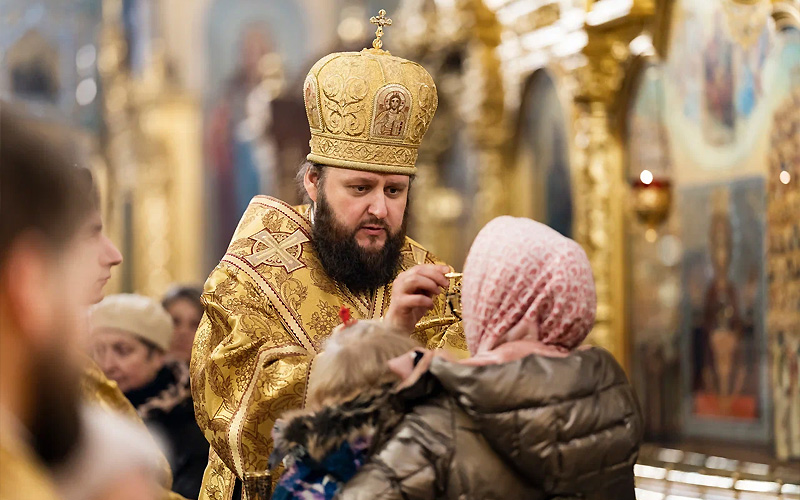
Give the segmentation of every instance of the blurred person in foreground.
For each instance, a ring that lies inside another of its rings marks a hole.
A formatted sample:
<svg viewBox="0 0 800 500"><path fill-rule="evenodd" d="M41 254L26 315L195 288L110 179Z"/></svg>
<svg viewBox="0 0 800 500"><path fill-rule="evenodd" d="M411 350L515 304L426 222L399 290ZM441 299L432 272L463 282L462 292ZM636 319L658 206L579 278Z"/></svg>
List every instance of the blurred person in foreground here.
<svg viewBox="0 0 800 500"><path fill-rule="evenodd" d="M118 413L106 411L98 407L85 407L82 413L82 434L80 444L66 462L55 468L54 475L61 500L161 500L164 495L159 480L163 471L162 456L145 428L136 421Z"/></svg>
<svg viewBox="0 0 800 500"><path fill-rule="evenodd" d="M174 330L172 339L168 353L168 358L185 363L188 367L191 356L195 335L203 315L203 305L201 301L202 288L198 286L179 285L172 288L167 292L162 300L162 305L172 318Z"/></svg>
<svg viewBox="0 0 800 500"><path fill-rule="evenodd" d="M99 194L90 171L85 168L78 168L84 181L87 191L86 199L91 203L90 209L81 223L80 236L88 246L88 252L92 260L90 270L86 275L92 283L89 300L89 304L97 303L103 299L105 287L111 277L112 269L122 263L123 257L118 249L105 233L101 215ZM83 371L81 379L81 398L83 403L90 406L96 406L108 412L127 418L144 430L148 446L155 447L155 442L151 439L135 409L120 390L116 383L108 379L103 372L88 355L82 356ZM163 489L161 493L166 498L178 499L180 496L170 491L173 483L171 470L165 457L158 452L161 469L158 479ZM98 419L88 421L88 425L95 425ZM59 473L59 479L63 480L68 475ZM94 429L90 432L100 433L103 429ZM73 464L66 464L65 468L74 468ZM88 334L88 325L84 334ZM121 478L124 482L130 479ZM111 469L103 468L107 472Z"/></svg>
<svg viewBox="0 0 800 500"><path fill-rule="evenodd" d="M2 181L3 246L22 233L45 229L57 236L51 239L52 246L58 248L66 233L74 231L75 256L61 257L59 263L80 258L81 263L72 266L76 273L61 292L70 299L80 302L80 340L73 343L72 321L66 316L57 320L58 338L64 354L42 363L47 367L38 377L24 377L26 383L35 383L41 376L55 383L50 390L62 393L52 408L43 410L49 417L37 416L38 426L47 425L46 431L71 444L69 452L57 460L47 459L47 474L55 472L55 489L69 499L96 498L97 487L113 489L125 483L146 485L154 477L147 468L123 467L112 474L99 474L83 496L74 496L86 482L75 482L69 473L88 442L106 442L115 428L97 428L99 420L88 416L97 412L96 404L123 414L137 418L135 412L118 390L82 352L86 341L88 305L102 299L102 291L110 276L111 268L122 261L119 252L103 233L97 193L89 170L79 166L79 157L69 143L67 130L60 137L52 134L52 126L16 114L4 101L0 106L0 146L2 150ZM95 446L95 450L104 450L103 462L93 462L99 466L114 458L120 465L133 461L133 456L110 443L106 448ZM58 421L73 393L82 409L77 411L77 423L70 418ZM3 474L0 480L0 491L5 491L1 486L14 487L15 498L28 498L19 494L26 489L18 488ZM2 331L9 334L13 327L7 326L5 318L12 318L14 310L3 306ZM139 450L160 454L142 426L146 438ZM4 443L10 442L7 423L14 418L1 417ZM168 485L171 479L165 460L161 457L162 467L161 480ZM12 357L14 350L4 336L2 355ZM71 381L68 372L74 361L78 371L77 378ZM86 474L92 474L86 462L79 469ZM142 488L136 490L140 499L147 499ZM46 498L45 492L38 491L32 496ZM48 394L45 389L38 389L39 398ZM41 440L45 444L53 438L45 434ZM15 284L16 295L26 288ZM49 211L58 213L42 222ZM54 208L68 203L68 210ZM13 381L12 377L0 376L3 381ZM5 367L15 366L10 362L0 362ZM0 458L0 468L9 463ZM26 386L14 383L15 390ZM72 425L79 427L76 437ZM4 409L0 415L9 415ZM109 467L100 467L108 473Z"/></svg>
<svg viewBox="0 0 800 500"><path fill-rule="evenodd" d="M80 350L81 335L85 330L86 310L92 291L92 283L85 277L91 274L91 252L85 239L80 236L80 224L90 210L86 185L66 154L50 145L39 133L35 123L14 113L5 102L0 102L0 267L0 499L45 499L58 498L49 468L64 461L74 449L81 436L79 404Z"/></svg>
<svg viewBox="0 0 800 500"><path fill-rule="evenodd" d="M92 356L108 378L115 382L154 436L162 443L173 474L172 490L185 497L193 499L198 498L203 472L207 463L209 446L195 420L189 385L188 365L178 361L166 361L173 334L173 321L161 304L147 297L131 294L110 295L92 308L90 319L91 347Z"/></svg>
<svg viewBox="0 0 800 500"><path fill-rule="evenodd" d="M500 217L487 224L474 241L465 264L462 301L464 324L472 358L456 363L430 352L417 351L392 360L390 366L405 381L398 386L340 400L332 399L324 409L291 415L276 425L274 465L286 457L290 473L302 468L302 475L281 482L273 499L330 498L326 493L335 489L339 500L368 499L504 498L515 499L583 498L588 500L635 499L633 469L642 437L642 416L633 391L621 367L605 349L579 347L593 326L596 306L594 283L589 262L580 246L546 226L527 219ZM341 449L353 450L359 438L369 440L357 461L341 459ZM337 351L323 353L342 369L348 360ZM366 348L354 347L363 357L370 357ZM338 378L340 371L330 370L330 377Z"/></svg>

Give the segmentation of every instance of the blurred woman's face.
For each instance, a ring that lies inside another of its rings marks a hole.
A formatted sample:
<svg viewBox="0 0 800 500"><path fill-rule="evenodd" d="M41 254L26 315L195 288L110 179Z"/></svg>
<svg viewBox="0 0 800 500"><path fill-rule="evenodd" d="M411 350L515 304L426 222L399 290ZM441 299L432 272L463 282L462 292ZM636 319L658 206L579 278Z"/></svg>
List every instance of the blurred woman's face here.
<svg viewBox="0 0 800 500"><path fill-rule="evenodd" d="M173 320L174 331L170 351L170 355L175 359L189 363L190 359L194 338L202 317L202 311L195 306L190 300L184 299L176 299L166 308Z"/></svg>
<svg viewBox="0 0 800 500"><path fill-rule="evenodd" d="M122 392L126 392L142 388L154 380L157 374L164 364L164 354L159 350L154 350L142 342L135 335L112 329L105 329L95 333L92 337L92 357L108 378L115 381Z"/></svg>

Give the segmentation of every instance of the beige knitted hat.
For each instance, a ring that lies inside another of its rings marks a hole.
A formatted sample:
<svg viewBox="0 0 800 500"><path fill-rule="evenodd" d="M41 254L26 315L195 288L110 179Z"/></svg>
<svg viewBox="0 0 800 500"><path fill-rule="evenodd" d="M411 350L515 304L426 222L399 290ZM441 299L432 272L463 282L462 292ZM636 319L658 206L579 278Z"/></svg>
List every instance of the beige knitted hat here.
<svg viewBox="0 0 800 500"><path fill-rule="evenodd" d="M165 351L169 350L173 332L172 319L159 302L144 296L133 294L119 294L109 296L91 308L91 329L92 335L104 329L111 329L125 332L142 338L152 343Z"/></svg>

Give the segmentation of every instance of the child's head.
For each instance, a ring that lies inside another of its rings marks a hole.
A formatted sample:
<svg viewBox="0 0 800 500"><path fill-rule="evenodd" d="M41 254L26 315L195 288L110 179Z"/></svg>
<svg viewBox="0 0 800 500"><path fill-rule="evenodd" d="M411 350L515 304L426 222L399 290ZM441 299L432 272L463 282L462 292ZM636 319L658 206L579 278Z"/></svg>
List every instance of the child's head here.
<svg viewBox="0 0 800 500"><path fill-rule="evenodd" d="M327 341L323 353L316 357L312 365L307 395L306 408L314 409L350 400L362 392L399 380L397 376L389 369L388 361L421 346L417 342L387 324L370 320L360 320L349 326L337 330Z"/></svg>
<svg viewBox="0 0 800 500"><path fill-rule="evenodd" d="M543 224L528 219L503 216L492 220L480 231L470 250L465 263L461 302L467 343L472 354L489 351L508 341L526 338L567 351L574 349L584 340L594 324L596 304L595 287L591 267L587 257L580 245Z"/></svg>

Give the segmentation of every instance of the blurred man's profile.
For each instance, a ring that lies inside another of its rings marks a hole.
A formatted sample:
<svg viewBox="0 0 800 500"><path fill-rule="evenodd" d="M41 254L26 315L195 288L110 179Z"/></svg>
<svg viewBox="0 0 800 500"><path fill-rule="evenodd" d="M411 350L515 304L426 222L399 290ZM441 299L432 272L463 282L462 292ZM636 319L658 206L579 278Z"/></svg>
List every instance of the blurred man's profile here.
<svg viewBox="0 0 800 500"><path fill-rule="evenodd" d="M92 264L85 239L78 237L80 223L91 209L89 185L66 153L57 150L45 141L38 131L36 123L18 114L3 102L0 106L0 270L0 498L55 498L47 466L56 465L67 457L79 438L79 340L85 328L86 312L93 285L87 277Z"/></svg>

